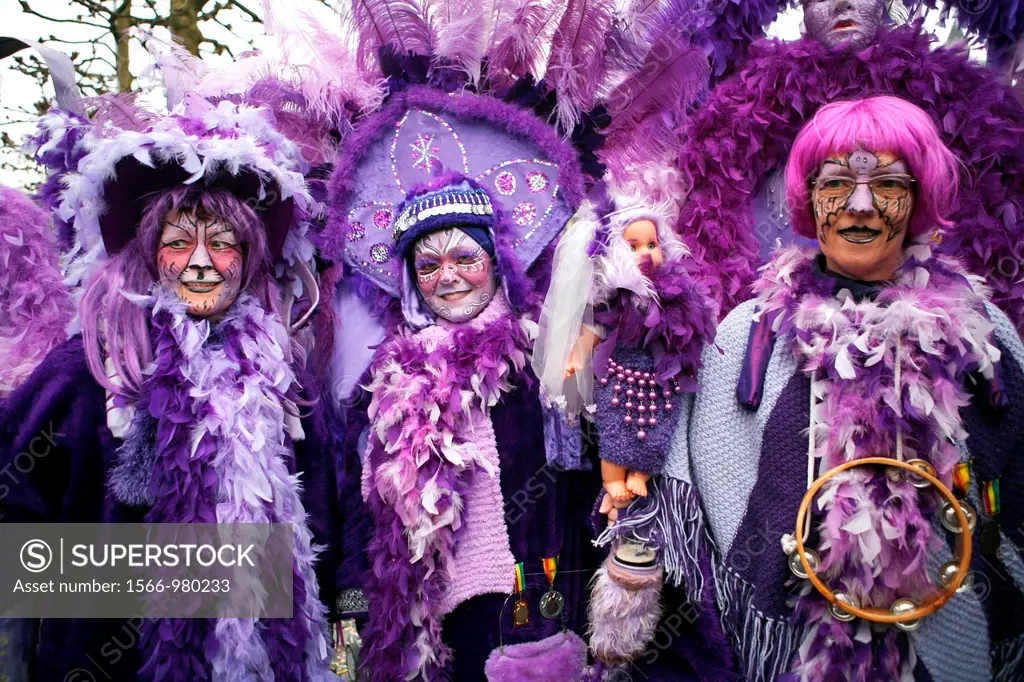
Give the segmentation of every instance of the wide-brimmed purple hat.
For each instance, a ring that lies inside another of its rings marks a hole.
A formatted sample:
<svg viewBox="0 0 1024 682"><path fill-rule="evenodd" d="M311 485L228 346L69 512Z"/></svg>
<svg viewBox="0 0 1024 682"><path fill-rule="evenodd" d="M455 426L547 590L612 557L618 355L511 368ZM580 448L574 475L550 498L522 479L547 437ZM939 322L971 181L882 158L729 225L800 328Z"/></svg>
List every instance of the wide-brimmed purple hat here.
<svg viewBox="0 0 1024 682"><path fill-rule="evenodd" d="M303 179L304 162L297 146L276 130L271 111L223 100L216 104L191 94L172 115L147 118L142 130L97 126L86 134L88 153L79 161L77 171L62 178L65 186L57 211L58 217L74 222L76 243L70 255L77 265L71 270L83 279L96 262L123 249L135 236L147 198L159 191L180 185L199 184L224 188L256 209L267 228L269 249L275 258L289 258L288 237L294 227L305 223L316 208Z"/></svg>

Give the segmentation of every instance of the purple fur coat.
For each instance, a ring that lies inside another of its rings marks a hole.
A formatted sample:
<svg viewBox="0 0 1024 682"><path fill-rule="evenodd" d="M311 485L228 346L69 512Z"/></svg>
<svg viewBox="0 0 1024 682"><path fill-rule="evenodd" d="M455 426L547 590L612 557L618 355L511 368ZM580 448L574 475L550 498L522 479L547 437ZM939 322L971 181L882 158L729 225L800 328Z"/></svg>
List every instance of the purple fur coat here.
<svg viewBox="0 0 1024 682"><path fill-rule="evenodd" d="M53 350L31 376L0 409L0 468L13 476L0 500L0 512L5 523L52 522L141 523L151 507L120 502L110 488L110 474L118 463L119 442L107 427L104 389L94 380L86 365L82 339L76 336ZM31 621L7 621L6 626L21 625L16 637L23 637L22 670L27 666L31 680L59 681L77 667L90 671L99 679L129 682L138 681L142 657L139 621L119 619L45 619L41 624ZM320 404L304 410L309 415L302 421L306 439L293 444L294 457L289 466L292 472L301 472L304 486L301 496L314 542L327 548L320 553L316 568L323 604L334 604L334 567L337 561L333 548L337 511L335 472L330 433ZM30 441L40 434L52 436L52 447L28 469L18 454L25 451Z"/></svg>

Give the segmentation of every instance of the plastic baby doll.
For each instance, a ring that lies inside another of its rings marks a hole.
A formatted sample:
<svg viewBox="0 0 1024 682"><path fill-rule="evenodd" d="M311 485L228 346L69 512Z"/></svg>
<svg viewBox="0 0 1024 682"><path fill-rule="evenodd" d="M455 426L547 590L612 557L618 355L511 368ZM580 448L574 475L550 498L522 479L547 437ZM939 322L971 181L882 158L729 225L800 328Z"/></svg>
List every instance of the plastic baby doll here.
<svg viewBox="0 0 1024 682"><path fill-rule="evenodd" d="M662 265L664 258L655 223L649 219L641 219L628 224L622 233L622 238L628 246L641 273L648 274ZM616 502L628 501L636 496L647 497L647 485L651 472L628 468L611 460L601 459L601 472L603 487ZM590 353L603 335L592 327L586 326L581 329L580 338L573 352L565 377L571 376L583 367L583 353ZM647 417L648 424L653 420L657 425L657 417Z"/></svg>
<svg viewBox="0 0 1024 682"><path fill-rule="evenodd" d="M594 285L589 295L594 324L582 324L565 370L565 380L585 371L590 361L599 379L595 388L596 409L591 410L597 423L603 487L617 504L647 494L647 480L660 470L679 411L673 401L684 391L696 389L696 372L705 342L713 337L715 314L708 302L708 284L691 275L688 252L668 227L670 219L663 208L638 208L608 212L588 251L594 253Z"/></svg>

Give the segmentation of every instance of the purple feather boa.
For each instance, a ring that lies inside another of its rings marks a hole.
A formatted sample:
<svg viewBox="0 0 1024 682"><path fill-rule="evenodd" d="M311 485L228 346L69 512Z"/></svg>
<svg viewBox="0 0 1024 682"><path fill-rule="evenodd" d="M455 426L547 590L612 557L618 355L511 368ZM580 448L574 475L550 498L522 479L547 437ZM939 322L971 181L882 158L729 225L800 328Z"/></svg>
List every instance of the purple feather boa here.
<svg viewBox="0 0 1024 682"><path fill-rule="evenodd" d="M560 682L579 682L583 681L587 658L587 647L585 642L571 630L566 630L539 641L516 644L494 649L484 666L488 682L546 682L552 680Z"/></svg>
<svg viewBox="0 0 1024 682"><path fill-rule="evenodd" d="M441 598L447 583L461 524L462 504L470 476L490 468L472 443L461 440L476 415L498 401L502 394L524 379L531 339L527 329L533 324L509 312L502 299L496 298L474 323L453 328L439 324L414 334L404 329L378 349L372 368L369 451L371 473L368 503L374 515L374 534L367 553L374 559L366 590L372 617L366 636L364 664L377 682L399 679L438 679L451 655L441 639Z"/></svg>
<svg viewBox="0 0 1024 682"><path fill-rule="evenodd" d="M80 115L54 107L39 119L35 133L26 140L24 147L47 172L47 177L35 198L45 207L53 219L60 249L64 251L70 250L75 238L74 217L63 215L56 210L60 204L66 176L77 171L78 163L86 154L84 138L90 123Z"/></svg>
<svg viewBox="0 0 1024 682"><path fill-rule="evenodd" d="M783 168L798 130L827 102L884 94L900 96L923 107L934 119L943 138L968 171L962 176L959 206L951 218L956 226L945 235L940 251L958 256L971 272L986 276L993 289L993 302L1005 309L1018 327L1024 326L1024 283L1017 267L1024 229L1024 161L1024 107L997 73L971 61L962 45L931 49L933 40L918 24L880 32L876 45L854 55L826 50L820 43L807 38L794 42L760 41L751 46L749 60L739 72L716 87L687 127L677 161L693 188L675 227L707 274L722 280L722 315L747 298L759 262L752 203L769 171Z"/></svg>
<svg viewBox="0 0 1024 682"><path fill-rule="evenodd" d="M924 459L935 467L938 478L951 487L952 469L961 457L955 443L966 436L959 412L971 399L965 387L968 374L976 372L990 380L1001 355L994 342L994 326L985 313L983 299L956 262L932 255L928 246L916 243L904 250L905 260L892 283L873 300L833 295L827 280L814 276L812 265L818 252L791 248L778 252L755 287L759 295L757 316L777 314L775 331L789 339L802 372L811 376L821 400L814 409L815 451L820 475L845 462L870 456L893 456L898 447L897 432L902 433L905 459ZM883 470L855 469L833 477L817 497L820 574L832 587L852 595L860 605L886 607L901 596L919 600L934 587L927 570L927 553L941 543L932 526L935 503L903 479L891 480ZM840 678L860 682L877 678L896 679L913 665L899 650L897 637L856 637L855 627L868 628L864 623L842 624L827 615L820 594L807 588L796 605L809 626L794 663L796 672L810 679ZM897 390L897 362L901 374Z"/></svg>
<svg viewBox="0 0 1024 682"><path fill-rule="evenodd" d="M329 655L322 607L313 568L315 553L299 494L299 485L289 468L291 454L286 431L286 392L295 380L285 358L286 331L277 317L264 312L253 298L243 294L217 325L186 315L182 304L160 291L152 314L156 362L140 409L146 409L155 421L155 447L149 489L155 501L144 519L150 523L291 523L295 530L293 585L294 618L268 619L162 619L147 621L142 637L146 660L139 673L141 679L160 681L272 679L312 682L327 679ZM151 431L138 428L131 437L146 437ZM237 494L242 491L264 491L254 498ZM127 443L133 452L148 445Z"/></svg>
<svg viewBox="0 0 1024 682"><path fill-rule="evenodd" d="M1024 3L1016 1L992 0L981 2L974 0L925 0L925 4L932 7L941 6L943 19L948 18L951 9L956 9L955 18L970 33L977 33L988 43L989 58L994 64L1003 65L1012 54L1014 47L1024 32Z"/></svg>
<svg viewBox="0 0 1024 682"><path fill-rule="evenodd" d="M66 338L65 328L72 317L71 297L63 284L59 269L59 251L51 235L47 214L19 191L0 186L0 317L0 401L6 398L26 379L49 352Z"/></svg>
<svg viewBox="0 0 1024 682"><path fill-rule="evenodd" d="M633 348L642 347L649 349L653 355L658 380L665 386L670 379L678 379L685 390L697 390L696 375L701 365L700 356L706 344L714 339L717 315L712 279L694 272L689 258L665 262L651 272L648 278L656 298L649 301L642 300L633 292L621 289L611 301L595 310L595 322L612 330L595 351L594 367L603 367L603 361L617 347Z"/></svg>

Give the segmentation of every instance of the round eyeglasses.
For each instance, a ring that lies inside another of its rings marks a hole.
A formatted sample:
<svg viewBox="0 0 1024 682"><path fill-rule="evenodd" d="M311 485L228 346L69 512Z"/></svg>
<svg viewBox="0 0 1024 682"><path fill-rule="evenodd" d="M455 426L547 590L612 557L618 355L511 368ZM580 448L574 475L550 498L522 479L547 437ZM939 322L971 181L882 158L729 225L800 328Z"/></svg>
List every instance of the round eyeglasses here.
<svg viewBox="0 0 1024 682"><path fill-rule="evenodd" d="M813 181L813 187L822 197L830 199L846 199L852 194L858 184L866 184L875 198L880 201L894 200L906 196L912 189L916 181L912 176L904 174L886 174L872 177L866 180L860 180L847 176L820 176Z"/></svg>

